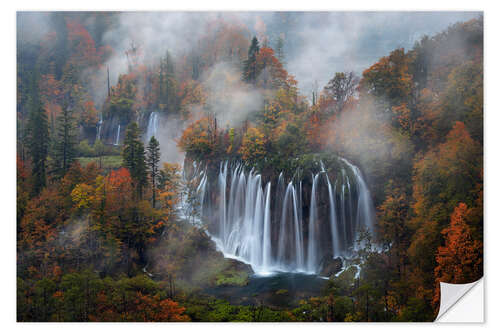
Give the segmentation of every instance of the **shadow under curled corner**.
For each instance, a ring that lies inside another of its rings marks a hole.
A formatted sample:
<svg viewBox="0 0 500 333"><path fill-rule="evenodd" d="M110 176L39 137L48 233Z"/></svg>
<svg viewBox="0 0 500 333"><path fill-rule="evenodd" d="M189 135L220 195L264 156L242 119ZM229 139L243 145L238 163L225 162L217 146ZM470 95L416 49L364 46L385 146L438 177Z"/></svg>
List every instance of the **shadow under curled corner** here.
<svg viewBox="0 0 500 333"><path fill-rule="evenodd" d="M456 323L461 322L476 323L480 323L484 322L484 277L474 282L466 284L452 284L440 282L440 310L434 322L445 322Z"/></svg>

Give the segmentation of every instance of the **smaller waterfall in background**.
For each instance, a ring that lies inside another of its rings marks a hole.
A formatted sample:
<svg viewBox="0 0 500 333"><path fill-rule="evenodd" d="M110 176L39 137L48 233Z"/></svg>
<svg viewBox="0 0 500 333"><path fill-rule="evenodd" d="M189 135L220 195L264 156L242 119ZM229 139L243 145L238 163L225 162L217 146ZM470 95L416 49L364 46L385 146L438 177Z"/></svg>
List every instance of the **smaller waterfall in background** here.
<svg viewBox="0 0 500 333"><path fill-rule="evenodd" d="M117 132L115 141L114 145L117 145L115 146L119 145L120 137L121 125L119 124L117 128Z"/></svg>
<svg viewBox="0 0 500 333"><path fill-rule="evenodd" d="M97 128L96 138L96 142L98 140L101 140L101 133L103 120L102 117L102 113L100 113L99 120Z"/></svg>
<svg viewBox="0 0 500 333"><path fill-rule="evenodd" d="M374 233L374 215L373 204L367 186L359 169L348 161L339 158L339 170L330 170L329 174L321 162L321 171L312 175L311 180L294 178L286 183L282 172L273 186L271 180L264 183L261 175L253 169L248 171L243 164L225 162L221 163L216 178L209 177L208 173L199 166L194 167L194 172L197 183L196 191L200 208L199 222L208 226L208 232L224 255L248 263L257 274L266 274L277 271L316 274L320 271L325 257L349 256L355 248L355 241L360 227ZM210 195L214 190L216 195Z"/></svg>
<svg viewBox="0 0 500 333"><path fill-rule="evenodd" d="M149 117L147 129L146 134L146 142L150 142L149 141L153 135L154 136L157 138L158 120L158 113L156 112L151 112L150 116Z"/></svg>

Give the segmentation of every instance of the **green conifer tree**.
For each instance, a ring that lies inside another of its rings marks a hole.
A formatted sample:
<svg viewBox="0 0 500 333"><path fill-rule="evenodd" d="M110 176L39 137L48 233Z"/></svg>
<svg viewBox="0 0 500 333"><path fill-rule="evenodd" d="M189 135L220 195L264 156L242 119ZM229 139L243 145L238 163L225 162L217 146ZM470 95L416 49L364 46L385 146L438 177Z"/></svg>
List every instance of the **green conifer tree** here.
<svg viewBox="0 0 500 333"><path fill-rule="evenodd" d="M147 156L146 161L148 169L152 187L152 205L155 209L156 201L156 192L158 185L158 180L160 176L159 168L160 156L160 148L159 143L153 135L149 142L147 149Z"/></svg>
<svg viewBox="0 0 500 333"><path fill-rule="evenodd" d="M53 171L57 176L62 177L70 167L76 155L76 150L75 148L77 140L76 127L76 123L73 111L66 102L63 106L61 114L56 118L56 129L55 134L53 137L53 150L52 154L53 162Z"/></svg>
<svg viewBox="0 0 500 333"><path fill-rule="evenodd" d="M253 37L251 44L248 51L248 59L244 62L243 75L243 81L250 83L254 83L258 75L257 60L257 54L259 53L260 49L259 43L256 37Z"/></svg>
<svg viewBox="0 0 500 333"><path fill-rule="evenodd" d="M136 190L137 198L142 199L143 188L147 185L147 171L144 146L140 139L140 131L137 122L132 122L127 129L122 152L123 162L123 166L129 169L132 178L134 182L134 186Z"/></svg>
<svg viewBox="0 0 500 333"><path fill-rule="evenodd" d="M36 195L39 194L46 184L46 165L49 143L48 118L39 96L38 85L38 74L36 70L32 75L32 79L28 103L28 107L29 113L28 118L26 144L27 149L32 162L32 174L33 182L32 195Z"/></svg>

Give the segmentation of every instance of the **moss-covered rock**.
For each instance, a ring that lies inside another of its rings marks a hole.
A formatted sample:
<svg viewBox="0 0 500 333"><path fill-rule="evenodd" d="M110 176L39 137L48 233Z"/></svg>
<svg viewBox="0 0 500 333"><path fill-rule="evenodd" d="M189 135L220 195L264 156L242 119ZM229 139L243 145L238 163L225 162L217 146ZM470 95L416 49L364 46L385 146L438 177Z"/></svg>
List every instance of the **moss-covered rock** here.
<svg viewBox="0 0 500 333"><path fill-rule="evenodd" d="M274 294L279 295L283 295L288 294L288 290L286 289L280 289Z"/></svg>
<svg viewBox="0 0 500 333"><path fill-rule="evenodd" d="M215 286L242 286L247 285L250 274L252 274L252 270L249 266L235 260L226 258L226 267L215 276Z"/></svg>
<svg viewBox="0 0 500 333"><path fill-rule="evenodd" d="M215 244L204 231L187 223L182 223L176 228L168 232L155 248L150 251L150 264L147 269L154 275L156 279L168 281L173 274L177 290L193 291L212 286L243 286L247 284L249 278L253 273L251 266L233 259L225 258L221 252L217 250Z"/></svg>

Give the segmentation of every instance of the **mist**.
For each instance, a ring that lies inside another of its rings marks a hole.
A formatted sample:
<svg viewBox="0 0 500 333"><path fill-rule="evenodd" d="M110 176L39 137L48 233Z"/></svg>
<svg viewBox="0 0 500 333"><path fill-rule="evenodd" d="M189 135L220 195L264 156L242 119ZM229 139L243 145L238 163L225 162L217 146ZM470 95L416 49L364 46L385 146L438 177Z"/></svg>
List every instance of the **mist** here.
<svg viewBox="0 0 500 333"><path fill-rule="evenodd" d="M221 20L246 27L250 35L256 35L262 43L267 43L274 48L279 35L284 36L284 45L286 68L297 80L302 94L309 95L315 80L321 89L334 76L335 72L354 71L359 75L370 65L394 49L401 47L409 50L423 35L431 35L443 30L455 22L468 20L479 16L480 12L313 12L306 13L297 12L121 12L115 14L116 20L102 37L102 43L112 46L113 53L102 69L99 78L104 86L106 77L104 73L109 65L111 83L116 84L119 75L128 72L127 58L124 52L131 47L132 43L140 49L141 61L148 65L157 64L159 58L168 50L175 56L184 55L198 46L200 38L207 33L208 24ZM23 39L35 42L42 39L53 23L49 13L35 12L18 13L18 33Z"/></svg>
<svg viewBox="0 0 500 333"><path fill-rule="evenodd" d="M253 12L165 12L145 13L129 12L120 14L117 28L108 32L104 40L114 47L117 56L109 60L110 67L114 68L112 79L116 80L119 73L126 71L127 62L124 53L133 41L143 48L145 57L154 59L164 54L167 49L171 50L176 54L187 51L194 47L201 36L206 33L207 24L221 18L227 21L245 25L251 34L257 36L262 44L266 42L274 49L278 36L284 36L284 44L286 67L290 74L294 75L303 94L308 95L313 84L317 79L320 89L334 76L335 72L354 71L361 76L362 71L395 48L410 49L423 35L432 35L445 29L450 25L459 21L465 21L479 16L480 12L314 12L307 13Z"/></svg>
<svg viewBox="0 0 500 333"><path fill-rule="evenodd" d="M315 85L321 90L337 72L352 71L361 77L362 71L395 48L410 49L423 35L431 35L458 21L463 21L480 16L479 12L256 12L118 12L113 14L112 22L99 40L99 44L111 46L112 52L100 69L88 69L82 74L93 78L91 90L96 106L100 109L106 97L107 68L109 68L111 84L116 84L119 75L127 73L129 64L125 52L133 45L139 49L139 63L151 68L158 66L159 60L169 50L176 62L199 48L200 40L212 32L215 22L226 22L245 29L249 40L253 34L259 38L260 43L275 48L278 35L284 38L284 64L289 73L296 77L301 94L308 96ZM231 62L220 60L201 73L199 83L208 97L204 105L195 104L190 106L191 119L197 119L209 112L215 115L222 128L238 126L263 106L264 92L241 81L241 62ZM163 161L181 163L184 157L177 147L177 141L187 123L177 116L162 115L157 136L161 144ZM56 27L50 13L36 12L18 13L18 37L35 44L42 42L48 32ZM349 128L360 125L355 122L341 118L339 128ZM83 13L74 13L75 18L80 16L86 24L90 18Z"/></svg>
<svg viewBox="0 0 500 333"><path fill-rule="evenodd" d="M258 89L254 88L250 85L246 84L241 81L241 72L234 64L226 63L219 63L206 73L202 81L202 85L208 94L207 106L217 117L219 123L224 127L228 126L231 127L241 125L243 121L249 117L251 113L259 110L263 102L263 93Z"/></svg>
<svg viewBox="0 0 500 333"><path fill-rule="evenodd" d="M459 21L465 21L480 16L479 12L333 12L329 13L299 13L295 23L285 33L285 53L288 71L297 77L302 94L309 94L316 79L320 88L324 87L336 72L353 71L360 76L363 70L396 48L410 49L423 35L432 35L445 29L450 25Z"/></svg>
<svg viewBox="0 0 500 333"><path fill-rule="evenodd" d="M183 131L188 124L178 117L172 116L164 117L160 116L160 120L157 133L156 132L155 138L160 142L160 159L161 163L167 162L170 163L183 164L185 154L178 148L177 143L178 138L181 136ZM145 142L146 146L149 143Z"/></svg>

